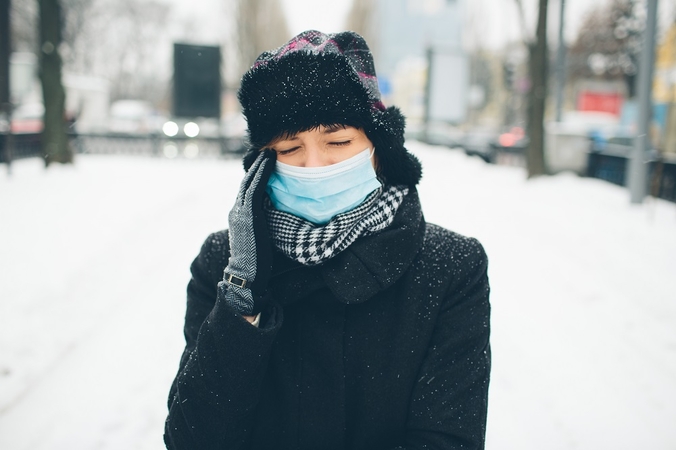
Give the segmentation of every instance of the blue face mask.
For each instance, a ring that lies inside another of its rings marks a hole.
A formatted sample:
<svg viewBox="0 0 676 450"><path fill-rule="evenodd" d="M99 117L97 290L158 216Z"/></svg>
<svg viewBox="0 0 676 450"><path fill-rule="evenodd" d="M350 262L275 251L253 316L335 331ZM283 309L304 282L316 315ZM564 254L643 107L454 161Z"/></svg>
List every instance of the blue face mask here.
<svg viewBox="0 0 676 450"><path fill-rule="evenodd" d="M353 209L366 199L369 194L381 186L371 162L372 152L368 148L356 155L336 164L320 167L299 167L277 162L275 170L271 175L267 187L267 192L275 208L319 225L327 224L336 215Z"/></svg>

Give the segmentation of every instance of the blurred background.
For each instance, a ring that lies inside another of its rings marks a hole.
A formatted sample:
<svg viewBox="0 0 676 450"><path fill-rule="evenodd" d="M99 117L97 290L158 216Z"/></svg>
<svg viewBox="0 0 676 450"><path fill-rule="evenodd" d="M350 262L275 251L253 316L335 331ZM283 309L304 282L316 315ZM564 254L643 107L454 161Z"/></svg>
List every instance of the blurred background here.
<svg viewBox="0 0 676 450"><path fill-rule="evenodd" d="M674 200L675 190L676 118L673 109L676 76L674 1L654 1L655 14L649 15L647 0L622 0L593 3L576 0L484 0L472 2L457 0L335 2L320 11L313 2L297 0L201 1L198 6L167 0L101 0L19 1L3 0L2 48L0 52L0 132L0 160L7 161L40 154L46 161L69 161L75 153L153 152L168 157L242 152L245 127L236 97L240 75L263 50L277 47L305 28L320 28L327 33L349 28L365 36L374 51L380 87L387 103L398 105L408 118L409 136L424 142L458 148L492 163L526 165L529 176L570 171L620 184L630 184L630 171L642 172L628 163L633 155L650 161L641 174L631 198L639 202L647 194ZM641 94L639 71L645 65ZM647 62L640 61L643 53L651 53Z"/></svg>
<svg viewBox="0 0 676 450"><path fill-rule="evenodd" d="M373 50L383 103L400 107L407 119L407 147L423 161L425 175L419 189L427 220L481 239L491 259L494 364L487 449L676 449L676 276L676 0L198 0L0 0L0 449L161 449L165 402L183 346L181 331L189 264L208 233L223 228L243 172L239 160L245 148L246 124L236 100L240 77L262 51L277 47L307 28L330 32L353 30L364 36Z"/></svg>

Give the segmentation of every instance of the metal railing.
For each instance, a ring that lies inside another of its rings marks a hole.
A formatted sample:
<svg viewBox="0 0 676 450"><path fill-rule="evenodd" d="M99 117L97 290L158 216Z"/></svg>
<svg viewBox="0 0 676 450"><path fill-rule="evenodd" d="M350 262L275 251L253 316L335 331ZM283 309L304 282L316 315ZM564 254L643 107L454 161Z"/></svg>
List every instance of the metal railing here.
<svg viewBox="0 0 676 450"><path fill-rule="evenodd" d="M169 158L223 158L240 156L245 149L244 139L227 137L169 138L159 135L86 134L70 134L70 143L75 154L96 154L139 155ZM604 145L602 149L595 148L592 142L588 155L587 176L607 181L625 187L628 162L632 150L632 146L612 143ZM648 163L649 169L649 192L652 196L676 202L676 157L660 155L655 152ZM13 134L11 160L42 156L41 149L40 134ZM495 148L497 158L523 158L522 149ZM8 136L0 133L0 163L7 162L5 148Z"/></svg>
<svg viewBox="0 0 676 450"><path fill-rule="evenodd" d="M70 146L76 154L104 154L153 156L169 158L217 158L241 155L245 148L244 139L233 137L204 137L190 138L184 137L170 138L160 135L89 134L88 134L69 134ZM0 162L7 162L8 157L12 160L42 156L41 143L41 137L39 133L32 134L13 134L11 154L7 155L6 148L8 135L0 133Z"/></svg>
<svg viewBox="0 0 676 450"><path fill-rule="evenodd" d="M603 180L621 186L626 186L628 162L632 152L632 146L617 144L606 144L601 151L596 151L592 145L588 157L587 176ZM654 197L676 202L676 157L655 152L651 156L648 162L648 193Z"/></svg>
<svg viewBox="0 0 676 450"><path fill-rule="evenodd" d="M0 134L0 163L6 163L8 159L13 160L39 156L41 155L41 142L39 134L15 134L11 135L12 143L11 155L7 153L7 143L10 137L6 134Z"/></svg>

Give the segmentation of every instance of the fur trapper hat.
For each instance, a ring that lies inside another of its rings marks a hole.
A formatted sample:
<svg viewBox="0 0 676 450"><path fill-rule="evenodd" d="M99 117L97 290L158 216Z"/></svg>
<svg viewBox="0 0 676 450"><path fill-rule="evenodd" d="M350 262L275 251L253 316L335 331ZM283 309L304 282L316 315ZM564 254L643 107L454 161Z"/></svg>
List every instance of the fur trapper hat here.
<svg viewBox="0 0 676 450"><path fill-rule="evenodd" d="M248 170L260 150L280 136L291 135L318 127L340 124L363 129L374 146L378 160L378 174L386 184L415 186L419 182L422 172L420 162L404 148L405 119L397 107L384 107L380 97L372 55L364 39L354 32L327 34L312 30L303 32L280 48L261 54L248 72L244 74L238 96L248 123L248 135L250 147L244 157L244 167Z"/></svg>

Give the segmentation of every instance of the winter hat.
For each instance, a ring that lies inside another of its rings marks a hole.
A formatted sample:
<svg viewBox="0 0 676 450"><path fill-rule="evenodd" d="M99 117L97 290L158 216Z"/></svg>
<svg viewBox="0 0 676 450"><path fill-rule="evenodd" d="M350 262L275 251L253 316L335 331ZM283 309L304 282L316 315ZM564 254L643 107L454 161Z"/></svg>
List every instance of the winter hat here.
<svg viewBox="0 0 676 450"><path fill-rule="evenodd" d="M261 54L251 68L242 78L238 97L248 124L249 149L244 157L244 167L248 170L260 150L276 138L309 130L321 125L325 126L339 124L361 128L374 145L378 161L378 173L386 184L415 186L421 178L421 165L417 158L408 152L404 146L405 119L398 108L383 106L378 87L372 55L364 39L354 32L327 34L311 30L299 34L282 47Z"/></svg>

